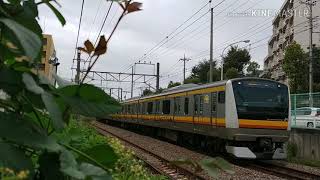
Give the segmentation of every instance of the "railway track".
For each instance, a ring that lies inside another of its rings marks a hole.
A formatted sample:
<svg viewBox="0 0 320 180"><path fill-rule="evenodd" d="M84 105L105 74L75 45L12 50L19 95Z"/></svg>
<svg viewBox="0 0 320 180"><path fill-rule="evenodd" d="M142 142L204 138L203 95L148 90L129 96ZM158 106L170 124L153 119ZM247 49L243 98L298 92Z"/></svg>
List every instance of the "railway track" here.
<svg viewBox="0 0 320 180"><path fill-rule="evenodd" d="M260 161L258 161L256 162L245 164L250 168L270 174L280 177L288 179L305 180L320 180L320 175L315 174L290 168L277 164Z"/></svg>
<svg viewBox="0 0 320 180"><path fill-rule="evenodd" d="M105 127L104 129L104 124L97 122L92 123L92 124L98 131L100 133L104 135L110 135L119 139L127 144L132 147L141 151L147 155L147 158L143 158L140 156L136 156L140 159L143 160L152 171L156 173L164 175L173 180L205 180L205 178L201 176L186 168L173 164L168 160L148 150L141 145L136 144L125 139L111 132L109 132Z"/></svg>

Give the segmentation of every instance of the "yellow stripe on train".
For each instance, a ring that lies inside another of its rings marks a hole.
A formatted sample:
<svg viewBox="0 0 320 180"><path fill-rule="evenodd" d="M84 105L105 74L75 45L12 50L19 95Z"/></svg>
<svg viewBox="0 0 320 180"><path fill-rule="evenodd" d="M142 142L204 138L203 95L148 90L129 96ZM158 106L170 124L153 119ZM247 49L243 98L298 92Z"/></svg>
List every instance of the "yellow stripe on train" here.
<svg viewBox="0 0 320 180"><path fill-rule="evenodd" d="M134 114L136 115L129 114L123 115L125 114L115 114L117 115L112 115L113 118L120 119L137 119L148 120L165 121L169 121L198 124L218 126L225 127L225 118L213 118L207 117L179 116L157 115L142 115ZM262 120L240 119L239 120L239 127L242 128L248 128L269 129L287 129L288 125L288 121L278 121Z"/></svg>

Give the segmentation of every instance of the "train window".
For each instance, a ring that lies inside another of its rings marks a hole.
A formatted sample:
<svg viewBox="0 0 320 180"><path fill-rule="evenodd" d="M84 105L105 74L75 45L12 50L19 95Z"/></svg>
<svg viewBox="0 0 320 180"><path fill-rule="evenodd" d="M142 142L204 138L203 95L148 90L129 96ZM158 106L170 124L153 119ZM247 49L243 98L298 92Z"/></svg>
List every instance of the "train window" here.
<svg viewBox="0 0 320 180"><path fill-rule="evenodd" d="M194 98L194 113L197 114L198 114L198 109L199 99L199 95L195 95Z"/></svg>
<svg viewBox="0 0 320 180"><path fill-rule="evenodd" d="M203 114L204 100L204 96L200 96L199 110L199 114Z"/></svg>
<svg viewBox="0 0 320 180"><path fill-rule="evenodd" d="M137 111L137 104L134 104L133 107L133 111L136 115Z"/></svg>
<svg viewBox="0 0 320 180"><path fill-rule="evenodd" d="M164 100L162 106L162 110L163 114L170 114L170 100Z"/></svg>
<svg viewBox="0 0 320 180"><path fill-rule="evenodd" d="M153 102L148 102L147 105L147 112L148 114L152 114L153 106Z"/></svg>
<svg viewBox="0 0 320 180"><path fill-rule="evenodd" d="M156 101L155 104L155 112L156 114L160 112L160 101Z"/></svg>
<svg viewBox="0 0 320 180"><path fill-rule="evenodd" d="M189 98L185 98L184 105L184 114L187 115L189 114Z"/></svg>
<svg viewBox="0 0 320 180"><path fill-rule="evenodd" d="M146 114L147 112L147 103L143 103L143 113Z"/></svg>
<svg viewBox="0 0 320 180"><path fill-rule="evenodd" d="M219 93L218 91L218 102L221 103L225 103L225 92L224 91L220 91Z"/></svg>
<svg viewBox="0 0 320 180"><path fill-rule="evenodd" d="M178 97L174 99L174 113L176 114L180 113L181 106L180 103L180 98Z"/></svg>
<svg viewBox="0 0 320 180"><path fill-rule="evenodd" d="M211 102L212 106L211 104L211 110L212 112L216 112L216 108L217 104L216 105L217 99L217 93L215 92L211 94Z"/></svg>

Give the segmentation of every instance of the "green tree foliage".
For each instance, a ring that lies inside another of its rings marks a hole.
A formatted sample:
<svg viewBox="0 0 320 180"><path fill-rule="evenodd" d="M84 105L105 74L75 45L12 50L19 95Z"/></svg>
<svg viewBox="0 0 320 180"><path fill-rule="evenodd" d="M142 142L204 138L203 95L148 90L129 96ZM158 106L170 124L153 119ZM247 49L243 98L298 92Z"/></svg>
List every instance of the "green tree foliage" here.
<svg viewBox="0 0 320 180"><path fill-rule="evenodd" d="M292 93L302 93L307 91L308 89L308 60L306 54L303 50L300 45L294 42L294 43L290 45L286 48L285 53L283 64L283 69L289 79L290 89Z"/></svg>
<svg viewBox="0 0 320 180"><path fill-rule="evenodd" d="M264 73L261 77L261 78L272 79L271 76L271 71L270 70L266 70L268 71Z"/></svg>
<svg viewBox="0 0 320 180"><path fill-rule="evenodd" d="M182 84L180 82L176 82L170 81L167 87L168 88L177 87L175 86L179 86Z"/></svg>
<svg viewBox="0 0 320 180"><path fill-rule="evenodd" d="M261 70L258 69L260 69L260 65L256 62L255 61L251 61L250 63L249 61L249 64L246 70L247 70L247 76L254 77L259 77L260 73L261 75Z"/></svg>
<svg viewBox="0 0 320 180"><path fill-rule="evenodd" d="M192 68L192 70L191 74L186 80L187 84L188 82L193 83L199 83L204 84L209 82L209 77L210 63L208 60L204 60L200 62L198 64ZM219 71L216 67L216 61L214 61L213 64L213 81L219 81L220 75L219 76Z"/></svg>
<svg viewBox="0 0 320 180"><path fill-rule="evenodd" d="M225 74L228 70L228 69L233 68L237 69L238 73L243 75L244 73L244 68L250 61L251 57L247 49L241 49L236 46L231 46L231 47L226 56L223 57L224 65L224 70Z"/></svg>
<svg viewBox="0 0 320 180"><path fill-rule="evenodd" d="M184 84L200 84L200 79L196 78L189 77L185 79Z"/></svg>
<svg viewBox="0 0 320 180"><path fill-rule="evenodd" d="M320 90L320 48L314 48L313 51L313 75L314 87L313 87L315 92L319 92Z"/></svg>
<svg viewBox="0 0 320 180"><path fill-rule="evenodd" d="M142 93L142 96L146 96L154 94L154 92L149 89L144 89Z"/></svg>
<svg viewBox="0 0 320 180"><path fill-rule="evenodd" d="M238 76L238 70L235 68L231 68L227 70L226 75L225 75L227 79L231 79L239 77Z"/></svg>

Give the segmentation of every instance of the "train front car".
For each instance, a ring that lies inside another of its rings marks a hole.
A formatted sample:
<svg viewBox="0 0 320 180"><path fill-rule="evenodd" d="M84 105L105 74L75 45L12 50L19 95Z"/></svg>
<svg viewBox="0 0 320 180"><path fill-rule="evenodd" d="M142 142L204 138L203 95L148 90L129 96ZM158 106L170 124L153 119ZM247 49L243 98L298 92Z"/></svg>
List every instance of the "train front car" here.
<svg viewBox="0 0 320 180"><path fill-rule="evenodd" d="M288 141L290 127L289 123L290 115L289 111L290 105L289 91L287 86L283 84L274 81L262 79L236 79L230 80L226 83L226 134L229 140L227 141L226 148L227 152L232 154L236 157L240 158L257 159L286 159L286 152L284 148L284 143Z"/></svg>

